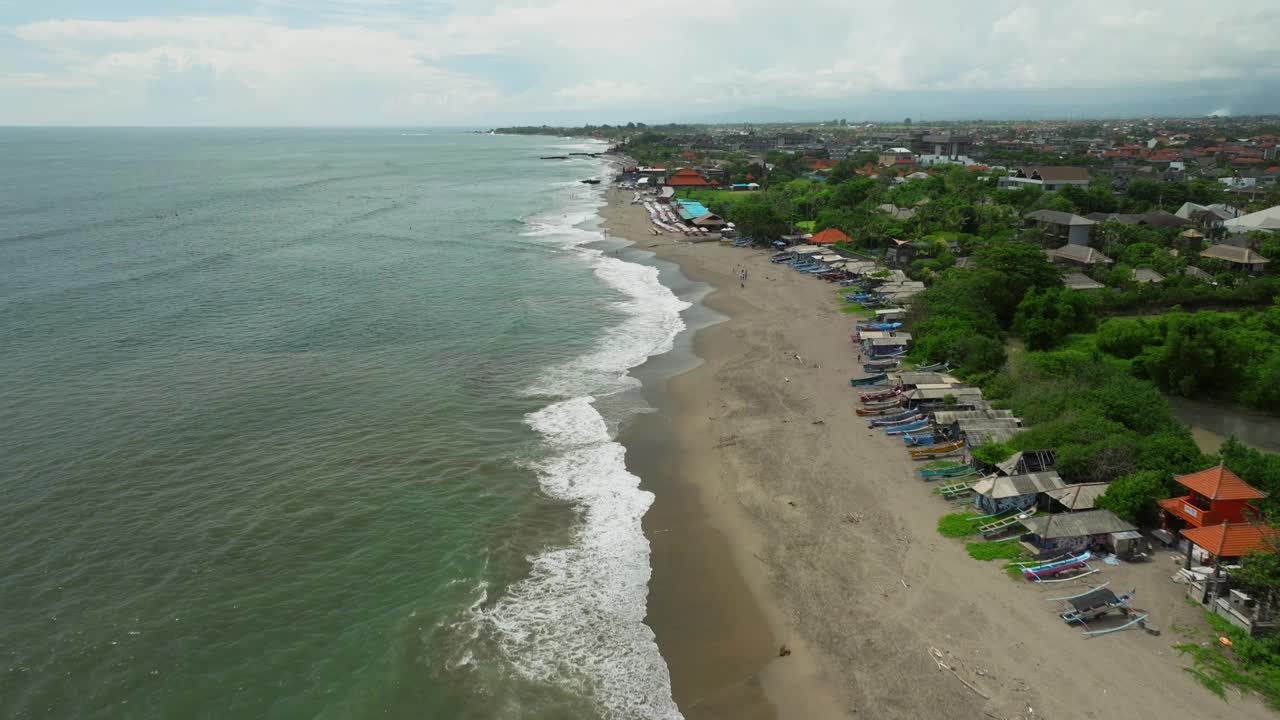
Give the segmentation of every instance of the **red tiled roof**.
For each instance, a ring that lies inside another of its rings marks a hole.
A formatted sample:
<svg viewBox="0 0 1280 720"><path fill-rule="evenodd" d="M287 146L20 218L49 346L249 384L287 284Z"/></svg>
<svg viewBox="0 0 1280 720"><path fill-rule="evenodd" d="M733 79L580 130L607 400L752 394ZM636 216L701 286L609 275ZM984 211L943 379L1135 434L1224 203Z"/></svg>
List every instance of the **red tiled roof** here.
<svg viewBox="0 0 1280 720"><path fill-rule="evenodd" d="M1187 475L1175 476L1176 481L1195 492L1211 500L1246 500L1264 498L1265 494L1248 485L1224 465L1218 466Z"/></svg>
<svg viewBox="0 0 1280 720"><path fill-rule="evenodd" d="M821 169L832 169L838 162L834 160L810 160L807 164L810 169L818 170Z"/></svg>
<svg viewBox="0 0 1280 720"><path fill-rule="evenodd" d="M807 240L808 243L820 245L825 244L833 244L837 242L849 242L850 238L844 233L836 228L829 228L817 233Z"/></svg>
<svg viewBox="0 0 1280 720"><path fill-rule="evenodd" d="M1273 550L1272 545L1268 541L1273 541L1280 532L1274 528L1247 523L1223 524L1184 529L1181 533L1191 542L1217 557L1239 557L1255 552Z"/></svg>
<svg viewBox="0 0 1280 720"><path fill-rule="evenodd" d="M696 171L689 168L681 168L669 177L667 181L667 185L672 186L710 186L715 185L703 177Z"/></svg>

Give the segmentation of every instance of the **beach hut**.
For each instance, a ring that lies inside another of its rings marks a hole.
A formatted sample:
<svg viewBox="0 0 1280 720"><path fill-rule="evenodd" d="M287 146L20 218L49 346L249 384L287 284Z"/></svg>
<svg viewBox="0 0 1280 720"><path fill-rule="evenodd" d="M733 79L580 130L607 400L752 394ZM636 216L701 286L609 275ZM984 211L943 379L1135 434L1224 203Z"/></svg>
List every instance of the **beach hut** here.
<svg viewBox="0 0 1280 720"><path fill-rule="evenodd" d="M1064 484L1056 471L1029 473L1019 475L990 477L979 481L972 488L975 504L980 511L987 514L996 514L1014 510L1024 510L1037 504L1038 495L1043 492L1063 488Z"/></svg>
<svg viewBox="0 0 1280 720"><path fill-rule="evenodd" d="M898 385L906 389L911 389L921 385L937 385L958 386L962 383L957 379L947 374L934 372L909 372L890 374L890 379Z"/></svg>
<svg viewBox="0 0 1280 720"><path fill-rule="evenodd" d="M1084 483L1068 485L1061 489L1051 490L1044 493L1050 512L1073 512L1094 509L1097 498L1105 492L1110 483L1104 482L1098 483Z"/></svg>
<svg viewBox="0 0 1280 720"><path fill-rule="evenodd" d="M923 388L918 387L912 390L906 391L902 396L902 403L909 408L929 412L945 410L971 410L977 407L985 407L986 403L982 398L981 389L969 387ZM954 399L949 403L948 398Z"/></svg>
<svg viewBox="0 0 1280 720"><path fill-rule="evenodd" d="M1037 515L1022 521L1029 534L1023 538L1045 553L1055 553L1084 550L1094 547L1101 547L1115 551L1115 541L1111 536L1136 532L1136 527L1107 510L1093 509L1078 512Z"/></svg>

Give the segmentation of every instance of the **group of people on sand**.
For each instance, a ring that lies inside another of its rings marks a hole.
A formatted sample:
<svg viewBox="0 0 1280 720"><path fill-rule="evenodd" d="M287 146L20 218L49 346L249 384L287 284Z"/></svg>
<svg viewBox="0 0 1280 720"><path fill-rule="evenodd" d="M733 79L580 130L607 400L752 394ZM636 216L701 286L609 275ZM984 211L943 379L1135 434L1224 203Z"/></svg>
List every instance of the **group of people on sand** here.
<svg viewBox="0 0 1280 720"><path fill-rule="evenodd" d="M748 270L744 267L735 266L735 271L738 276L740 280L740 284L741 288L745 288L745 283L749 276Z"/></svg>

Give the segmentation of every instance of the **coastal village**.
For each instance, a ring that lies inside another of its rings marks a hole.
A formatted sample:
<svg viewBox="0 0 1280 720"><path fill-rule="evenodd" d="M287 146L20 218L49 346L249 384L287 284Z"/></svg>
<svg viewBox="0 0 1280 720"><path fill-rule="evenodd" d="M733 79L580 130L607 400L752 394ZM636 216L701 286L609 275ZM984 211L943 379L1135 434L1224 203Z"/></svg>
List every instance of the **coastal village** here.
<svg viewBox="0 0 1280 720"><path fill-rule="evenodd" d="M649 216L649 235L683 244L711 243L767 256L770 266L826 285L849 330L849 413L900 446L919 482L919 501L936 507L939 534L962 544L974 562L998 562L1009 576L1045 598L1044 621L1076 628L1083 639L1127 632L1168 638L1193 677L1215 692L1258 692L1271 707L1280 706L1280 688L1268 680L1280 671L1280 531L1276 526L1280 457L1230 439L1220 446L1199 446L1164 396L1206 399L1280 414L1280 282L1272 262L1280 252L1280 121L1211 119L934 127L851 126L842 121L801 128L702 128L676 132L634 127L613 150L621 159L613 185ZM1178 597L1202 616L1192 629L1149 609ZM939 651L934 660L977 694L978 677L963 678Z"/></svg>

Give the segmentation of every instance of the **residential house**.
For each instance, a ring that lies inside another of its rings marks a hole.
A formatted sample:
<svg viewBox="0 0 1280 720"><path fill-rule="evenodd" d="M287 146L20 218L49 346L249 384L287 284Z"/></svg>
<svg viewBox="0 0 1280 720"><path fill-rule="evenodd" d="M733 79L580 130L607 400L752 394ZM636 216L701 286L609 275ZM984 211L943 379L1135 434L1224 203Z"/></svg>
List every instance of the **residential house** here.
<svg viewBox="0 0 1280 720"><path fill-rule="evenodd" d="M915 216L916 210L909 208L901 208L893 204L886 203L877 206L878 209L888 214L895 219L900 220L908 220Z"/></svg>
<svg viewBox="0 0 1280 720"><path fill-rule="evenodd" d="M1217 259L1226 262L1232 270L1256 274L1264 271L1269 259L1248 248L1224 244L1216 244L1200 252L1201 257Z"/></svg>
<svg viewBox="0 0 1280 720"><path fill-rule="evenodd" d="M1164 277L1150 268L1142 267L1133 269L1132 278L1136 283L1143 284L1158 283L1163 281Z"/></svg>
<svg viewBox="0 0 1280 720"><path fill-rule="evenodd" d="M1280 232L1280 205L1226 220L1221 225L1230 233L1244 233L1255 231Z"/></svg>
<svg viewBox="0 0 1280 720"><path fill-rule="evenodd" d="M880 154L879 165L883 167L906 166L913 164L914 159L913 154L910 149L900 147L897 147L886 150Z"/></svg>
<svg viewBox="0 0 1280 720"><path fill-rule="evenodd" d="M1003 189L1016 189L1022 187L1037 187L1047 192L1055 192L1066 186L1088 186L1090 178L1087 168L1066 166L1037 166L1019 168L1010 176L999 179L999 187Z"/></svg>
<svg viewBox="0 0 1280 720"><path fill-rule="evenodd" d="M1084 267L1096 265L1109 265L1113 263L1111 259L1095 249L1087 246L1069 244L1059 248L1047 250L1046 253L1054 263Z"/></svg>
<svg viewBox="0 0 1280 720"><path fill-rule="evenodd" d="M1056 553L1066 551L1080 551L1095 547L1103 547L1113 551L1121 541L1127 541L1138 528L1105 509L1092 509L1075 512L1054 513L1034 516L1020 522L1029 532L1024 538L1044 553Z"/></svg>
<svg viewBox="0 0 1280 720"><path fill-rule="evenodd" d="M1096 290L1105 288L1105 285L1094 280L1081 272L1071 272L1065 274L1063 277L1064 286L1068 289L1080 291L1087 290Z"/></svg>
<svg viewBox="0 0 1280 720"><path fill-rule="evenodd" d="M1093 220L1070 213L1051 210L1038 210L1026 214L1024 217L1028 224L1042 229L1046 238L1075 245L1088 246L1091 227L1096 224Z"/></svg>
<svg viewBox="0 0 1280 720"><path fill-rule="evenodd" d="M1212 282L1213 276L1209 273L1197 267L1188 265L1183 271L1183 274L1194 279L1206 282Z"/></svg>
<svg viewBox="0 0 1280 720"><path fill-rule="evenodd" d="M1185 219L1163 210L1151 211L1153 212L1134 214L1106 213L1089 213L1087 218L1097 223L1110 222L1116 222L1126 225L1142 225L1156 227L1179 227L1191 224L1190 220Z"/></svg>
<svg viewBox="0 0 1280 720"><path fill-rule="evenodd" d="M1174 480L1189 490L1188 495L1157 501L1162 509L1162 527L1171 531L1187 527L1197 528L1209 525L1244 522L1247 514L1256 514L1256 510L1249 502L1266 497L1264 493L1250 486L1221 463L1215 467L1185 475L1175 476Z"/></svg>
<svg viewBox="0 0 1280 720"><path fill-rule="evenodd" d="M972 487L975 506L983 513L996 514L1014 510L1025 510L1036 505L1038 495L1043 492L1063 488L1065 484L1056 471L1050 471L983 478Z"/></svg>
<svg viewBox="0 0 1280 720"><path fill-rule="evenodd" d="M1224 204L1202 205L1186 201L1174 214L1178 217L1190 220L1206 229L1222 227L1225 221L1238 217L1244 213L1238 209Z"/></svg>

